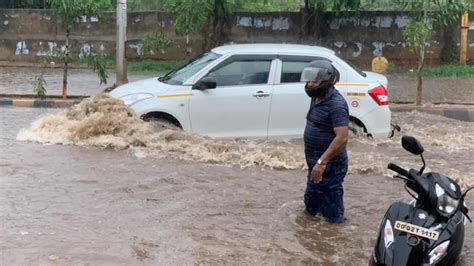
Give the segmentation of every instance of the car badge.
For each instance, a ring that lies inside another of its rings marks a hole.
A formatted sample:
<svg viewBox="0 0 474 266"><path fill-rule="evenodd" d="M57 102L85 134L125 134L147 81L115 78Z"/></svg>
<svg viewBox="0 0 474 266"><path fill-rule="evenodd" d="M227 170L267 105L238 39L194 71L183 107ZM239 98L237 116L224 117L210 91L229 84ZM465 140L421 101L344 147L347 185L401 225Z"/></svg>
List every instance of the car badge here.
<svg viewBox="0 0 474 266"><path fill-rule="evenodd" d="M418 218L422 220L426 219L426 214L422 213L421 212L418 216Z"/></svg>
<svg viewBox="0 0 474 266"><path fill-rule="evenodd" d="M450 183L450 186L451 190L452 190L456 192L456 188L454 184L452 183Z"/></svg>

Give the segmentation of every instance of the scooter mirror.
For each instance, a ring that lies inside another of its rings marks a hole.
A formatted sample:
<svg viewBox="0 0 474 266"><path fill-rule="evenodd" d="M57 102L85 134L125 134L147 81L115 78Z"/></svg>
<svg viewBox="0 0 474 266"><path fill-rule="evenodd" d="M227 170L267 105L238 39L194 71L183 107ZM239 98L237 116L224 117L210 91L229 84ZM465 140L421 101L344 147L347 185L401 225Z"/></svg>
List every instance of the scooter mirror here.
<svg viewBox="0 0 474 266"><path fill-rule="evenodd" d="M402 139L402 147L406 150L413 154L418 155L422 154L424 151L424 149L420 142L415 138L411 136L403 136Z"/></svg>

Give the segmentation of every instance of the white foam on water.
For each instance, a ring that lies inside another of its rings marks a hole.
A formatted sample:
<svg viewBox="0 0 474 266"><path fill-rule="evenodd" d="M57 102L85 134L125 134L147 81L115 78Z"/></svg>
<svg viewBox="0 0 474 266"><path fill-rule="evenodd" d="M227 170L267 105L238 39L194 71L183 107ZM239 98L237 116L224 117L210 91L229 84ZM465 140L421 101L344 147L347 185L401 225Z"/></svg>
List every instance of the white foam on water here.
<svg viewBox="0 0 474 266"><path fill-rule="evenodd" d="M32 123L28 129L21 130L17 136L17 140L37 142L47 144L59 144L102 147L120 150L128 148L135 157L140 158L152 156L157 157L169 157L215 164L238 165L242 167L259 166L282 170L287 169L306 169L302 141L236 140L218 140L178 130L170 130L142 120L119 100L105 94L101 94L84 100L79 104L59 113L42 117ZM439 150L446 154L437 163L445 165L443 172L467 184L474 184L474 178L464 171L459 171L452 167L448 159L452 156L464 156L474 150L474 123L464 122L433 115L412 112L408 113L393 113L393 121L397 122L403 130L392 139L372 140L359 136L351 136L348 147L350 161L349 174L387 174L386 166L388 162L396 162L402 149L400 143L401 135L412 135L418 138L427 150Z"/></svg>

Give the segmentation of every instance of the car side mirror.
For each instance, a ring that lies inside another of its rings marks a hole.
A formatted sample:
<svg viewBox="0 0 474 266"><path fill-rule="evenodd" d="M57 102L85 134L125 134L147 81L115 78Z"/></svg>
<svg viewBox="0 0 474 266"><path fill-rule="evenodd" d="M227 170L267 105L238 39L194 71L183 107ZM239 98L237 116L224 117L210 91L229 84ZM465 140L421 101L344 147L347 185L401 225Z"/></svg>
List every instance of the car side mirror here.
<svg viewBox="0 0 474 266"><path fill-rule="evenodd" d="M424 151L424 149L420 142L415 138L411 136L403 136L402 139L402 147L406 150L413 154L417 155L421 155Z"/></svg>
<svg viewBox="0 0 474 266"><path fill-rule="evenodd" d="M217 83L215 79L211 77L205 77L199 81L195 84L193 85L192 89L195 90L201 90L214 89L217 87Z"/></svg>

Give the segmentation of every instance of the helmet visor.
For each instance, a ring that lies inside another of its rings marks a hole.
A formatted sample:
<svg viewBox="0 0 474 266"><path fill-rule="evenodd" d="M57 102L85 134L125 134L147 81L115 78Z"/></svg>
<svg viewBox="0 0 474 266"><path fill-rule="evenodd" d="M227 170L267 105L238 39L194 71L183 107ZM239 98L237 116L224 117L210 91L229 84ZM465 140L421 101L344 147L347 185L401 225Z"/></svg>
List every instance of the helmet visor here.
<svg viewBox="0 0 474 266"><path fill-rule="evenodd" d="M305 67L302 72L300 80L301 82L316 81L326 81L330 79L331 75L330 71L329 70L325 68L309 67Z"/></svg>

